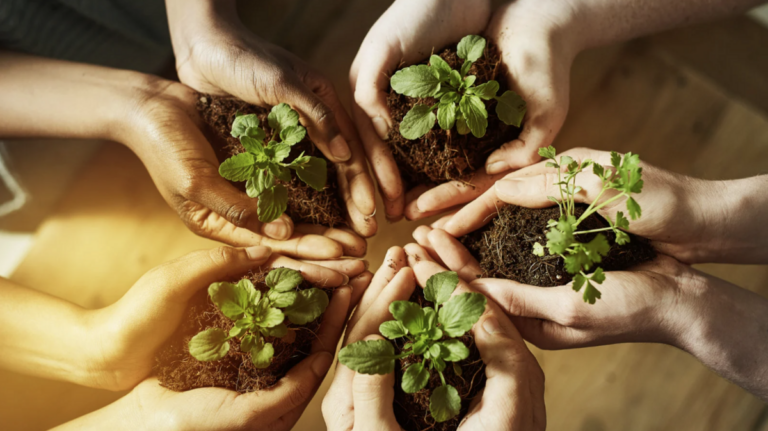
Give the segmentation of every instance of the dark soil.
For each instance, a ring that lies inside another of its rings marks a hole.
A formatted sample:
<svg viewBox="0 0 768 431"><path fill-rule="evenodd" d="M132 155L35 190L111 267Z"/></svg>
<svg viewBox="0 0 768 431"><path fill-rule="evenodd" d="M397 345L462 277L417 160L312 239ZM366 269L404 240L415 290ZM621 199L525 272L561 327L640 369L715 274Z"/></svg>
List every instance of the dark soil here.
<svg viewBox="0 0 768 431"><path fill-rule="evenodd" d="M568 284L573 277L565 270L562 258L546 254L543 258L532 253L534 242L546 244L547 221L551 219L557 220L560 214L557 206L544 209L532 209L509 205L501 207L497 216L486 226L461 238L462 242L480 263L484 273L477 276L509 279L531 285L546 287ZM609 231L603 233L612 247L599 266L606 271L624 270L641 263L653 260L657 254L647 239L631 234L629 243L622 246L615 245L615 235ZM605 219L596 214L591 216L579 225L579 230L589 230L609 226ZM597 233L578 235L580 241L589 242ZM575 210L578 218L588 206L579 204Z"/></svg>
<svg viewBox="0 0 768 431"><path fill-rule="evenodd" d="M325 189L318 192L299 180L294 172L292 181L287 184L277 180L288 188L288 203L286 212L295 223L308 223L336 227L347 226L346 211L339 192L335 165L328 161L307 136L303 141L293 146L291 153L285 162L289 162L299 156L302 151L307 155L326 159L328 167L328 179ZM245 102L236 98L198 94L197 108L208 127L203 131L213 147L220 162L234 155L246 151L237 138L232 137L230 133L232 124L238 111L244 114L257 114L260 120L261 126L266 132L266 143L270 139L272 132L268 125L267 117L269 110ZM232 183L244 192L245 183Z"/></svg>
<svg viewBox="0 0 768 431"><path fill-rule="evenodd" d="M223 328L227 333L235 323L222 314L215 306L207 295L207 290L201 290L192 300L188 311L181 326L157 355L156 360L155 371L162 386L175 391L184 391L204 387L219 387L243 393L264 389L273 385L278 381L295 365L308 356L322 317L304 326L293 325L286 319L286 323L289 328L289 334L281 339L266 336L267 341L272 343L275 351L271 366L265 369L258 369L252 364L250 353L240 352L240 337L231 340L229 353L222 360L207 362L201 362L192 357L188 351L189 340L198 333L210 327ZM266 292L267 288L263 281L268 271L253 273L242 278L250 278L258 290ZM299 288L303 290L312 286L305 281ZM326 290L330 297L332 293Z"/></svg>
<svg viewBox="0 0 768 431"><path fill-rule="evenodd" d="M429 412L429 400L433 389L443 385L437 371L432 371L427 386L419 392L412 394L407 394L401 390L402 375L409 365L415 362L419 362L416 357L411 356L398 360L398 364L395 368L396 381L395 386L394 411L398 421L405 431L414 431L429 430L442 431L455 430L468 411L471 401L485 385L486 380L485 367L471 334L467 333L459 339L470 349L470 356L459 363L462 371L460 376L455 374L451 362L443 372L446 382L456 388L462 400L462 407L459 415L451 420L441 423L436 423ZM423 306L433 306L424 298L422 289L416 289L409 300L418 303ZM395 340L397 353L401 352L405 343L405 339Z"/></svg>
<svg viewBox="0 0 768 431"><path fill-rule="evenodd" d="M418 99L398 94L391 88L387 101L394 124L388 135L388 142L407 189L420 184L434 183L438 184L454 180L458 180L470 183L473 172L483 166L489 154L505 143L514 139L519 135L520 129L503 123L495 114L496 100L486 101L486 106L489 116L486 134L481 138L475 138L472 134L460 135L455 128L443 131L436 123L432 130L419 140L409 140L400 135L399 125L406 114L414 105L421 103L434 104L435 98ZM492 80L498 81L500 85L499 95L508 89L505 70L501 63L500 54L496 46L489 39L483 56L470 68L469 74L477 76L476 85ZM456 45L438 51L440 56L455 70L459 70L463 61L456 55ZM429 63L426 58L423 64Z"/></svg>

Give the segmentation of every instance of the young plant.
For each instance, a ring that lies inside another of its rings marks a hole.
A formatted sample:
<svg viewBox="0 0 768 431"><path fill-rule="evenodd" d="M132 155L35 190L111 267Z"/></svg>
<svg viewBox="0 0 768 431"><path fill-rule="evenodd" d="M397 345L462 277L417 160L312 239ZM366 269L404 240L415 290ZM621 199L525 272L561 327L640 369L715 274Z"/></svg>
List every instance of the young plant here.
<svg viewBox="0 0 768 431"><path fill-rule="evenodd" d="M533 253L538 256L544 256L546 248L550 255L557 255L564 259L566 270L573 275L573 289L578 292L584 286L583 301L593 304L601 297L601 293L593 284L600 284L606 279L602 268L597 267L591 275L586 273L608 253L610 246L605 236L600 233L587 243L576 241L576 235L607 231L613 231L617 244L622 245L630 242L630 237L625 231L629 226L629 221L621 210L617 212L615 222L606 217L609 226L604 228L578 231L578 227L580 223L605 206L622 199L626 199L626 207L631 219L635 220L641 216L641 208L631 195L641 193L643 184L639 155L628 153L623 156L616 152L611 152L611 163L614 169L608 169L588 159L578 163L568 156L561 156L558 164L556 160L556 151L553 146L539 149L539 155L550 160L545 166L557 169L560 199L548 195L548 199L558 204L560 211L559 221L549 220L546 234L547 240L546 247L536 241L533 248ZM576 185L576 177L591 165L593 174L602 180L602 188L591 204L577 220L575 216L575 203L574 196L583 189ZM616 191L613 196L601 202L601 198L609 190Z"/></svg>
<svg viewBox="0 0 768 431"><path fill-rule="evenodd" d="M526 102L513 91L506 91L500 96L496 95L499 89L499 82L492 80L476 85L476 75L468 75L469 69L475 61L482 57L487 41L480 36L470 35L463 38L458 44L457 55L464 60L459 71L454 70L440 57L434 54L430 58L429 65L415 65L400 70L391 77L391 87L399 94L417 98L431 97L439 101L431 105L420 103L415 105L405 116L400 124L400 132L403 137L412 140L420 138L432 129L436 120L443 130L451 130L455 125L459 134L465 135L471 132L477 138L484 136L486 132L488 115L484 101L493 99L497 101L496 114L505 124L519 127L526 112ZM437 108L437 116L433 111Z"/></svg>
<svg viewBox="0 0 768 431"><path fill-rule="evenodd" d="M466 359L470 354L469 350L458 338L464 335L479 319L485 309L486 298L478 293L465 293L450 297L460 281L456 272L441 272L430 277L424 290L425 299L435 304L434 308L421 306L410 301L393 301L388 309L396 320L384 322L379 329L382 335L391 340L402 338L407 340L401 353L396 355L393 343L385 340L359 341L343 348L339 354L339 361L354 371L366 374L387 374L394 371L396 360L410 356L422 357L422 361L411 364L403 374L401 387L405 393L414 393L423 389L428 383L431 371L436 371L443 384L432 391L429 408L432 416L437 422L444 422L458 415L461 407L461 400L457 390L446 382L443 372L450 361L456 374L461 376L461 369L457 362Z"/></svg>
<svg viewBox="0 0 768 431"><path fill-rule="evenodd" d="M269 126L273 131L271 140L265 146L264 142L266 135L256 114L243 115L238 112L232 126L231 135L239 140L246 151L228 158L219 167L219 174L228 180L236 182L245 181L247 196L258 199L258 219L265 223L273 221L286 211L288 199L288 192L285 186L276 182L276 178L285 183L292 181L290 170L294 170L300 179L318 192L324 188L327 178L326 160L317 157L305 156L303 152L290 163L282 162L289 156L292 146L303 140L306 134L306 129L299 124L299 114L284 103L272 107L268 117Z"/></svg>
<svg viewBox="0 0 768 431"><path fill-rule="evenodd" d="M318 318L325 310L329 302L327 294L321 290L316 288L297 290L303 279L299 271L285 268L271 270L264 281L269 289L265 292L256 289L250 280L242 279L237 283L219 282L211 284L207 290L212 301L224 315L236 323L227 334L222 328L209 328L195 335L189 342L189 353L199 361L212 361L222 359L229 352L229 341L235 338L240 338L240 350L251 354L252 363L258 368L268 367L274 354L273 344L266 341L266 337L282 338L289 334L285 319L296 325L304 325Z"/></svg>

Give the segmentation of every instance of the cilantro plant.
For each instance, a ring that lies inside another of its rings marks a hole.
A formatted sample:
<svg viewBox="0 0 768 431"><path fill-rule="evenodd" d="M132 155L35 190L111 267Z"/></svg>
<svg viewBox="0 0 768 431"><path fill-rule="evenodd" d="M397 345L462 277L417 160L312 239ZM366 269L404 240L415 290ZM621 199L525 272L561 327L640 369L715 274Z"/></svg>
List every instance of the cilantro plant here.
<svg viewBox="0 0 768 431"><path fill-rule="evenodd" d="M256 289L250 280L244 279L237 283L219 282L210 285L208 291L211 300L224 315L236 323L227 334L222 328L209 328L195 335L189 342L189 353L199 361L208 361L221 360L230 349L229 340L240 338L240 350L251 354L252 363L258 368L268 367L274 354L272 342L267 342L266 337L281 338L288 334L288 328L285 322L286 317L294 325L304 325L318 318L325 310L329 302L327 294L321 290L316 288L297 290L303 279L299 271L286 268L280 268L270 271L266 278L265 283L269 289L265 292Z"/></svg>
<svg viewBox="0 0 768 431"><path fill-rule="evenodd" d="M416 98L435 98L438 102L431 105L420 103L415 105L405 116L400 124L400 132L403 137L412 140L420 138L432 129L436 120L443 130L451 130L455 125L459 134L465 135L471 132L476 137L482 137L486 133L488 114L484 101L493 99L497 100L496 113L505 124L519 127L526 111L526 102L513 91L507 91L498 97L499 83L493 80L475 85L477 76L467 74L473 63L482 57L487 41L480 36L470 35L463 38L458 44L457 55L464 60L459 72L453 69L440 57L434 54L430 58L429 65L415 65L400 70L391 77L390 84L397 93ZM433 111L437 108L437 116Z"/></svg>
<svg viewBox="0 0 768 431"><path fill-rule="evenodd" d="M292 146L303 140L306 134L305 128L299 124L299 114L284 103L273 107L268 116L268 123L273 132L271 139L265 146L264 142L266 135L260 124L259 118L255 114L243 115L238 113L232 126L231 135L239 139L246 151L228 158L219 167L219 174L228 180L236 182L245 181L248 196L254 198L258 197L258 219L266 224L277 219L287 209L288 192L285 186L276 182L276 178L286 183L291 181L291 170L295 171L299 178L318 192L324 188L327 178L326 160L317 157L305 156L303 152L289 164L283 161L289 156Z"/></svg>
<svg viewBox="0 0 768 431"><path fill-rule="evenodd" d="M430 277L424 290L425 299L435 304L434 308L421 306L410 301L395 301L390 304L389 310L396 320L384 322L379 329L382 335L391 340L402 338L407 340L401 353L396 355L393 343L385 340L359 341L343 348L339 354L340 362L355 371L365 374L387 374L394 371L396 360L410 356L421 357L422 361L411 364L403 374L401 387L405 393L415 393L426 387L432 371L437 372L443 384L433 390L430 399L430 413L437 422L444 422L458 415L461 407L461 400L457 390L446 382L443 372L450 361L456 374L461 376L461 369L457 362L466 359L470 354L469 350L458 338L464 335L479 319L485 309L486 298L478 293L465 293L450 297L458 284L458 275L454 272L441 272Z"/></svg>
<svg viewBox="0 0 768 431"><path fill-rule="evenodd" d="M564 259L566 270L573 275L573 289L578 292L584 286L583 301L593 304L601 297L601 293L593 284L600 284L606 279L603 270L598 267L591 275L586 273L608 253L610 246L605 236L600 233L587 243L576 241L576 235L607 231L613 231L617 244L622 245L630 242L630 237L625 231L629 226L629 221L621 210L617 212L615 222L608 218L609 227L589 230L578 230L578 225L590 216L604 207L620 199L626 199L626 207L631 219L635 220L641 216L641 208L631 195L641 193L643 184L639 155L628 153L623 156L616 152L611 152L611 162L614 169L608 169L588 159L578 163L568 156L561 156L558 164L556 160L556 150L551 146L539 149L539 155L550 160L545 166L557 169L560 199L548 195L548 199L558 204L560 211L559 221L549 220L546 234L547 242L545 247L538 242L534 244L533 253L538 256L544 256L546 247L550 255L557 255ZM602 188L591 204L577 220L575 216L575 205L574 196L583 189L576 185L576 177L591 165L594 174L602 180ZM609 189L616 192L613 196L601 202L601 198Z"/></svg>

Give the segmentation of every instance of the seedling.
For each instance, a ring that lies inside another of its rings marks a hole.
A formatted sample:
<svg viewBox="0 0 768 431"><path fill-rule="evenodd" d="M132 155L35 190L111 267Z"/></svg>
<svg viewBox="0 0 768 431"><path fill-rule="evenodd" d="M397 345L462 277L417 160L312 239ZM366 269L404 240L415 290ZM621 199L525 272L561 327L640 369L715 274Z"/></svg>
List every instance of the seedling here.
<svg viewBox="0 0 768 431"><path fill-rule="evenodd" d="M326 160L317 157L305 156L303 152L290 163L282 163L290 154L292 146L303 140L307 130L299 124L299 114L284 103L272 107L268 117L268 123L273 132L271 140L264 146L266 134L260 126L259 118L254 114L243 115L238 113L232 126L231 135L239 139L246 152L235 155L224 161L219 168L220 175L228 180L236 182L245 181L248 197L258 198L257 211L259 220L265 223L273 221L286 211L288 199L288 192L285 186L275 181L291 182L291 170L295 171L299 179L314 189L320 191L325 187L327 176Z"/></svg>
<svg viewBox="0 0 768 431"><path fill-rule="evenodd" d="M533 248L533 253L538 256L544 256L546 248L550 255L558 255L564 259L566 270L573 275L573 289L578 292L584 286L583 301L593 304L601 297L601 293L593 284L602 284L606 277L601 267L597 267L591 275L586 273L608 253L610 246L605 236L600 233L587 243L576 242L576 235L607 231L612 231L615 235L617 245L623 245L630 242L630 237L625 231L629 226L629 221L621 210L617 212L615 222L606 217L610 227L581 231L577 230L580 223L599 210L620 199L626 199L626 207L631 219L636 221L641 215L641 207L630 195L641 193L643 185L639 156L630 152L622 156L616 152L611 152L611 163L614 169L606 169L602 165L587 159L579 163L568 156L561 156L558 164L557 160L555 147L539 148L539 155L550 160L545 166L557 169L560 199L548 195L548 199L558 204L560 211L559 221L549 220L546 234L547 240L546 247L536 242ZM583 189L576 185L576 177L591 165L594 174L602 180L602 188L591 204L577 220L575 216L575 205L574 196ZM609 190L614 190L619 193L601 202L601 197Z"/></svg>
<svg viewBox="0 0 768 431"><path fill-rule="evenodd" d="M421 306L410 301L395 301L391 303L389 309L395 320L382 323L379 328L380 334L391 340L406 338L407 342L400 354L396 354L392 343L385 340L359 341L343 348L339 354L340 362L355 371L365 374L387 374L394 371L396 360L410 356L421 356L422 360L409 366L403 374L401 387L405 393L415 393L425 388L434 369L439 375L442 385L433 390L430 399L430 413L437 422L444 422L458 415L461 407L461 400L457 390L446 382L443 372L450 361L456 374L461 376L461 367L456 363L467 358L471 352L458 338L464 335L479 319L485 309L486 298L478 293L465 293L450 297L458 284L458 275L454 272L442 272L429 277L424 293L425 299L435 304L434 308Z"/></svg>
<svg viewBox="0 0 768 431"><path fill-rule="evenodd" d="M283 338L289 333L285 318L295 325L304 325L318 318L325 310L329 302L327 294L321 290L316 288L297 290L303 279L299 271L286 268L280 268L271 270L264 281L269 289L265 292L256 289L250 280L244 279L237 283L219 282L211 284L207 290L212 301L224 315L235 322L228 334L222 328L209 328L195 335L189 342L189 353L199 361L213 361L222 359L230 349L229 340L240 338L240 351L250 353L253 364L258 368L268 367L274 354L273 344L266 341L266 337Z"/></svg>
<svg viewBox="0 0 768 431"><path fill-rule="evenodd" d="M488 122L488 113L484 101L493 99L497 101L496 114L505 124L519 127L526 112L526 102L513 91L506 91L500 96L496 95L499 89L499 82L492 80L476 85L476 76L467 74L473 63L482 57L487 41L478 35L470 35L463 38L457 46L457 55L464 60L459 71L454 70L440 57L434 54L430 58L429 65L415 65L400 70L391 77L390 84L397 93L416 98L432 97L438 102L431 105L422 103L416 104L405 116L400 124L400 132L403 137L412 140L420 138L433 128L436 120L443 130L451 130L455 125L459 134L465 135L471 132L477 138L485 135ZM433 112L437 107L437 115Z"/></svg>

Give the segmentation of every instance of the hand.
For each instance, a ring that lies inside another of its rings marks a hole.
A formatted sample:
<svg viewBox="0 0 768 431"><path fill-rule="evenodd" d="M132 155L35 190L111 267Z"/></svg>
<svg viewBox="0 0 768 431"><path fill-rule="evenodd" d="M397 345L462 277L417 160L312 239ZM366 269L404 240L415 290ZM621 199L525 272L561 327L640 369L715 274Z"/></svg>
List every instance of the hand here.
<svg viewBox="0 0 768 431"><path fill-rule="evenodd" d="M363 42L350 70L350 82L355 101L353 109L355 121L362 137L366 152L377 179L385 206L386 215L389 220L396 220L402 217L404 205L404 192L400 173L387 144L383 142L393 125L386 102L389 77L401 62L414 63L422 60L434 50L459 41L464 35L481 33L489 20L491 7L489 0L428 0L416 2L408 0L400 0L393 3L371 28Z"/></svg>
<svg viewBox="0 0 768 431"><path fill-rule="evenodd" d="M472 330L479 350L486 364L487 383L485 388L472 402L470 410L458 430L544 430L546 418L543 401L544 377L535 359L525 346L518 332L494 304L489 302L486 312ZM360 375L339 364L333 382L323 402L323 413L329 430L399 430L392 407L394 392L394 375ZM393 247L389 252L349 323L345 345L364 339L375 339L380 324L391 318L388 308L392 301L409 299L417 281L423 286L432 274L445 270L424 256L417 262L409 256L407 260L402 248ZM461 282L457 291L467 291L466 283ZM405 266L408 261L414 269ZM414 249L413 244L405 249Z"/></svg>
<svg viewBox="0 0 768 431"><path fill-rule="evenodd" d="M365 237L372 236L377 230L376 222L371 216L375 211L374 188L354 125L341 104L330 81L292 54L263 40L252 33L238 20L235 0L197 2L193 4L179 0L168 0L167 6L178 75L181 82L201 92L219 95L232 95L257 106L273 106L282 102L290 105L299 113L301 122L307 129L312 140L329 160L337 165L339 186L348 209L351 225L356 232Z"/></svg>
<svg viewBox="0 0 768 431"><path fill-rule="evenodd" d="M582 47L576 44L572 24L576 15L567 2L555 0L516 0L502 6L493 12L493 16L486 32L487 36L497 44L501 52L502 62L509 72L509 86L527 102L527 111L520 137L507 143L488 157L484 172L477 171L472 179L473 188L459 181L449 182L438 186L418 196L408 203L405 213L409 219L419 219L443 212L478 197L505 173L527 166L539 160L537 149L550 145L563 125L568 110L569 100L570 71L573 60Z"/></svg>

